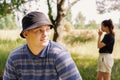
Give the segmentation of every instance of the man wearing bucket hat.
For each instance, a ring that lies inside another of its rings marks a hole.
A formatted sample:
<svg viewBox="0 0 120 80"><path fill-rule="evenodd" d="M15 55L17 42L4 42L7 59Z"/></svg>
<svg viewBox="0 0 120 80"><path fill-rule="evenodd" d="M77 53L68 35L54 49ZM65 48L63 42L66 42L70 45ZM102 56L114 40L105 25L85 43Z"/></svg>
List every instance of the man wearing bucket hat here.
<svg viewBox="0 0 120 80"><path fill-rule="evenodd" d="M78 70L70 54L67 50L66 48L59 44L50 40L49 38L51 29L54 27L43 13L39 12L31 12L24 16L22 20L22 25L23 29L20 34L21 37L25 39L27 43L19 47L12 51L7 60L5 69L3 77L3 80L82 80L82 79Z"/></svg>

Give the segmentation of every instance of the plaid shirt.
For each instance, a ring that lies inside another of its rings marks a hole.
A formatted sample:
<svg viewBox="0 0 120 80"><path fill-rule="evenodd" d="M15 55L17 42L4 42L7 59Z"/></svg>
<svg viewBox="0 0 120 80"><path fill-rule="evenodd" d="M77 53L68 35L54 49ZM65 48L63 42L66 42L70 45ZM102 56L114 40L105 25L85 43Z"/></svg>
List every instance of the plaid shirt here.
<svg viewBox="0 0 120 80"><path fill-rule="evenodd" d="M82 80L82 79L76 66L70 55L70 53L62 46L57 43L50 41L47 47L45 47L41 53L37 56L33 55L32 53L27 46L27 44L24 45L18 48L11 52L6 63L6 66L3 77L3 80Z"/></svg>

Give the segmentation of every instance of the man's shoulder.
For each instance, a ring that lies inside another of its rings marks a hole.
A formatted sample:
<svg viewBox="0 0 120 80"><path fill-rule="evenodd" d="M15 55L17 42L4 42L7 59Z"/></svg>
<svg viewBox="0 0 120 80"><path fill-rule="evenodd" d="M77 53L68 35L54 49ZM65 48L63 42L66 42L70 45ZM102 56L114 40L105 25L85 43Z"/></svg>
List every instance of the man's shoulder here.
<svg viewBox="0 0 120 80"><path fill-rule="evenodd" d="M61 44L53 41L50 41L50 51L61 52L62 51L66 51L68 49L64 48L66 47Z"/></svg>
<svg viewBox="0 0 120 80"><path fill-rule="evenodd" d="M11 57L16 57L20 55L21 55L24 50L26 46L27 45L23 45L21 46L20 46L16 48L10 52L10 57L13 58Z"/></svg>
<svg viewBox="0 0 120 80"><path fill-rule="evenodd" d="M18 47L11 51L11 53L13 53L20 52L24 50L26 46L26 44L23 45Z"/></svg>
<svg viewBox="0 0 120 80"><path fill-rule="evenodd" d="M64 46L61 44L57 42L51 41L50 43L50 47L53 48L61 49L62 50L66 50L65 46Z"/></svg>

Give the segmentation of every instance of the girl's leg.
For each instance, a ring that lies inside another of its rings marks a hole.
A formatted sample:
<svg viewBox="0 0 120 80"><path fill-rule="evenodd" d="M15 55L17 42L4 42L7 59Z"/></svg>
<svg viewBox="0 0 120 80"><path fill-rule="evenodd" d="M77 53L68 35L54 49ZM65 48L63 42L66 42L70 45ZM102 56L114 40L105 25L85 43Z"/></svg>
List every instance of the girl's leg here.
<svg viewBox="0 0 120 80"><path fill-rule="evenodd" d="M103 74L104 80L111 80L111 74L110 73L106 73L104 72Z"/></svg>
<svg viewBox="0 0 120 80"><path fill-rule="evenodd" d="M97 76L97 80L103 80L103 76L102 72L98 71Z"/></svg>

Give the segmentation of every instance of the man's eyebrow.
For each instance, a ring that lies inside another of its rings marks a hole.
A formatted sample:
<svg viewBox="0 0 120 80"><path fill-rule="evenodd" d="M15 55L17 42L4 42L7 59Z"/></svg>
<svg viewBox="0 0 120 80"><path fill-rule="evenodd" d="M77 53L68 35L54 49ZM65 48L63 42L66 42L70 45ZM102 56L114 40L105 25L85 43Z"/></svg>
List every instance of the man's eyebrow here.
<svg viewBox="0 0 120 80"><path fill-rule="evenodd" d="M40 27L36 27L38 28L34 28L34 30L41 29L43 28Z"/></svg>

